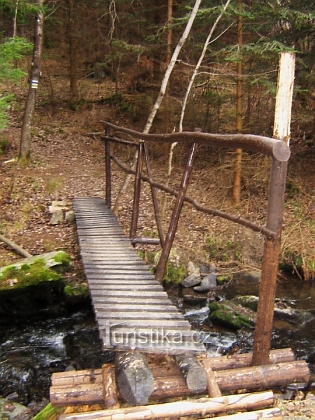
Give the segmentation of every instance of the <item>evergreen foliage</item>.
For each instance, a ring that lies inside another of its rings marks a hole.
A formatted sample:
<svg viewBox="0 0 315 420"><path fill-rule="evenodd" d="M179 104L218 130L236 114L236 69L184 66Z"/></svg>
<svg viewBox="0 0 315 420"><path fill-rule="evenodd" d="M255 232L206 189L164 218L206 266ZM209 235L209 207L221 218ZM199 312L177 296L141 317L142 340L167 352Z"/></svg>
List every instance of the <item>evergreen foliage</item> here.
<svg viewBox="0 0 315 420"><path fill-rule="evenodd" d="M4 39L0 45L0 84L6 84L9 82L13 83L19 80L25 73L20 69L15 66L16 61L21 58L24 54L29 52L32 46L32 45L22 38L17 37L13 38ZM4 128L7 123L7 119L6 114L10 107L10 103L15 96L11 93L6 94L2 94L0 97L0 130Z"/></svg>

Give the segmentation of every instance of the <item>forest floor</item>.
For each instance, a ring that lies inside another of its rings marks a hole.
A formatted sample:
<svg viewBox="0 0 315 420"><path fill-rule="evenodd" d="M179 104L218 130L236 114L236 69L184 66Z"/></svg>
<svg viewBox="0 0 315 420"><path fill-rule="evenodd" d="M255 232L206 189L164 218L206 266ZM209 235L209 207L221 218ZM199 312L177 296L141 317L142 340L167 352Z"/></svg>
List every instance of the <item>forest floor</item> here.
<svg viewBox="0 0 315 420"><path fill-rule="evenodd" d="M59 90L57 103L52 105L39 98L32 131L32 158L30 162L21 164L14 159L18 156L21 131L22 112L16 104L10 115L10 126L1 133L1 138L7 141L0 155L0 203L1 207L0 222L0 232L32 254L36 255L62 248L71 255L74 267L70 274L71 278L81 283L86 281L82 269L74 224L65 222L55 225L50 224L49 206L55 201L66 201L70 210L73 197L95 196L105 197L105 185L104 146L99 134L104 128L100 120L109 120L118 125L127 126L143 131L140 122L132 126L125 115L118 112L109 104L92 101L72 111L63 100L64 92ZM185 264L190 260L196 263L215 264L220 274L230 275L243 269L260 269L263 243L262 236L230 222L199 213L189 205L184 205L171 257L174 264ZM244 154L242 185L242 206L236 210L232 203L233 154L225 152L217 153L212 148L201 147L196 158L188 195L204 205L241 215L259 224L264 224L267 204L266 196L269 173L269 161L256 155ZM311 277L315 271L315 207L314 203L315 167L315 140L308 141L308 145L292 139L292 156L289 166L281 257L292 269L304 263L304 275ZM139 235L156 236L156 232L149 188L144 184L140 201ZM158 182L164 182L167 170L167 154L164 149L149 147L154 178ZM170 185L174 189L178 186L187 160L188 150L177 146ZM127 233L130 225L132 191L130 187L119 205L119 219ZM0 242L0 267L22 258L6 245ZM115 198L124 175L114 168L113 184ZM128 149L117 151L123 161L131 163L134 151ZM174 199L168 197L168 209L165 213L164 224L166 229ZM91 86L84 89L100 90L99 86ZM299 418L297 412L290 414L291 418ZM158 250L151 246L149 252ZM163 194L158 197L163 201Z"/></svg>
<svg viewBox="0 0 315 420"><path fill-rule="evenodd" d="M12 109L9 128L1 132L1 137L8 144L0 154L0 199L1 205L0 232L33 254L39 254L61 248L69 252L76 261L78 257L74 226L66 223L54 226L50 225L49 207L53 201L67 201L71 207L72 197L93 196L105 197L104 144L99 135L105 129L100 120L108 120L118 125L130 127L142 131L144 124L141 120L134 125L128 118L128 114L99 99L111 95L113 87L107 86L104 91L92 80L87 80L81 88L90 99L73 112L65 101L65 89L61 89L56 93L58 100L53 106L44 94L39 97L32 130L32 161L24 165L13 160L18 156L21 131L22 112L18 104ZM219 152L207 146L201 146L197 153L187 195L207 207L215 208L246 218L260 225L265 225L270 161L256 154L243 153L242 188L242 202L240 208L234 208L232 196L234 154L223 150ZM191 205L185 205L182 211L171 257L176 264L186 264L189 260L206 264L214 263L223 274L232 274L242 269L260 268L263 245L263 237L259 234L220 218L197 212ZM306 142L292 138L292 154L289 163L280 261L302 278L311 279L315 272L315 211L314 200L315 170L315 139ZM141 193L138 235L157 236L149 185L144 182ZM154 180L163 184L166 178L168 153L165 145L149 146L150 162ZM188 149L178 145L175 149L170 187L176 190L179 186L188 156ZM133 192L129 187L119 205L119 218L127 233L130 226ZM0 265L8 264L18 257L6 246L0 243ZM124 175L113 164L113 199L114 203ZM163 219L164 231L167 229L175 197L168 196ZM127 147L117 151L121 160L129 165L132 161L134 151ZM153 129L164 132L161 120ZM159 199L162 204L165 197L161 192ZM158 251L152 247L149 251Z"/></svg>

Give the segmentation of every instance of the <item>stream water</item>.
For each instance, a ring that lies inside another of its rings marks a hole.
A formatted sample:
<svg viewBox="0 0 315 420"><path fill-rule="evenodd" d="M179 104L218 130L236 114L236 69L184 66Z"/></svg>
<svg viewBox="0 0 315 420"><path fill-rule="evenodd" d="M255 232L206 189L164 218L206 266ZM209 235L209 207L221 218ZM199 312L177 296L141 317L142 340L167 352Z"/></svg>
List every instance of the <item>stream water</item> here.
<svg viewBox="0 0 315 420"><path fill-rule="evenodd" d="M112 360L113 354L102 350L92 310L89 306L82 310L77 310L61 316L30 321L26 319L22 322L0 325L0 396L10 398L25 405L38 401L49 398L50 377L53 372L69 369L76 369L99 368L102 364ZM211 324L208 319L208 311L207 306L204 302L197 306L184 306L183 310L194 327L203 331L204 339L210 355L227 353L238 350L245 351L251 351L253 342L253 331L244 330L230 331ZM272 338L272 348L292 348L298 358L306 358L310 364L312 371L315 366L315 317L312 317L308 322L293 326L285 321L276 321ZM295 282L279 285L277 291L277 298L288 302L291 307L307 310L315 315L315 283L299 283ZM239 282L236 286L228 289L222 298L231 298L236 295L248 294L247 285Z"/></svg>

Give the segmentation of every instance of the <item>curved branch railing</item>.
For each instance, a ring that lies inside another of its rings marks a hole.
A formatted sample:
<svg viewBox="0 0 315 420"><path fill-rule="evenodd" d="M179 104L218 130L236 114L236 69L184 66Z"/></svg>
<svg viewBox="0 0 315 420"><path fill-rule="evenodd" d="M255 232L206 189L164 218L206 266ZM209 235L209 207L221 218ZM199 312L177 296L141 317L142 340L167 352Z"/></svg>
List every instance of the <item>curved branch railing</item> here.
<svg viewBox="0 0 315 420"><path fill-rule="evenodd" d="M154 241L162 246L162 251L156 272L156 279L162 282L170 250L174 239L183 202L187 202L194 206L197 210L214 216L218 216L251 229L264 235L265 241L263 264L263 272L265 277L272 276L278 260L283 217L287 162L290 157L290 149L285 141L263 136L240 134L220 134L202 133L198 131L167 134L145 134L127 128L123 128L107 122L103 121L106 127L105 134L102 138L105 142L106 178L106 203L111 208L111 163L112 159L127 174L135 175L135 185L132 217L130 235L132 242L153 243L152 237L147 241L143 238L135 238L139 212L140 182L144 181L150 184L152 194L154 211L160 239ZM271 158L271 167L269 187L266 226L261 226L241 217L226 213L220 210L205 207L192 198L187 197L186 193L194 159L198 144L204 144L219 148L240 149L260 153ZM179 189L175 191L164 185L153 181L150 170L146 142L182 143L190 143L191 147L188 160ZM164 241L155 190L159 189L176 197L176 200L166 238ZM137 151L136 155L137 159L136 169L128 167L112 154L110 146L111 141L136 147ZM128 141L117 137L118 132L124 134L135 141ZM148 177L142 174L142 167L144 161L147 166ZM110 130L114 132L113 136L108 135Z"/></svg>
<svg viewBox="0 0 315 420"><path fill-rule="evenodd" d="M160 142L173 143L194 143L205 144L220 148L242 149L254 152L258 152L275 159L280 162L285 162L289 160L290 156L290 148L284 141L268 137L249 134L217 134L197 132L185 132L166 134L147 134L126 128L120 127L105 121L102 121L106 126L120 133L128 134L138 139Z"/></svg>

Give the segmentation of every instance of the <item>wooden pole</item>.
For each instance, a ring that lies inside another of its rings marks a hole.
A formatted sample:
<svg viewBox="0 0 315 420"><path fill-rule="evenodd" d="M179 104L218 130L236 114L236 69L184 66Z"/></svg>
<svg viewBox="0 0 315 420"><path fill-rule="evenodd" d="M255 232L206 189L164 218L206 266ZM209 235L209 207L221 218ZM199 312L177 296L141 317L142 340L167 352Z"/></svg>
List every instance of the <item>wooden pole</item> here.
<svg viewBox="0 0 315 420"><path fill-rule="evenodd" d="M62 386L73 387L79 384L91 383L90 384L102 383L102 369L90 369L85 370L60 372L53 373L52 378L52 386L60 387ZM218 370L235 369L249 367L252 362L252 353L242 353L244 354L239 354L220 356L208 358L207 362L214 371ZM174 376L178 375L178 369L175 363L171 360L166 365L164 356L160 359L157 360L158 364L153 363L156 359L156 355L154 355L154 361L150 365L151 371L154 377L169 376ZM293 362L295 358L293 351L289 348L284 349L276 349L270 351L270 363L276 364L278 363ZM166 372L163 376L162 366L166 366Z"/></svg>
<svg viewBox="0 0 315 420"><path fill-rule="evenodd" d="M109 132L110 128L106 127L105 132L105 137L106 135L105 142L105 179L106 184L105 186L106 204L110 209L111 207L112 184L111 177L111 144L107 137L109 137Z"/></svg>
<svg viewBox="0 0 315 420"><path fill-rule="evenodd" d="M149 162L149 157L147 147L145 143L144 144L144 159L149 180L149 184L150 186L153 205L156 223L159 236L159 239L161 247L163 248L164 244L164 237L160 211L158 201L156 188L152 185L153 181L151 168Z"/></svg>
<svg viewBox="0 0 315 420"><path fill-rule="evenodd" d="M252 361L253 365L264 365L269 363L269 355L273 323L274 305L278 267L278 259L280 250L285 190L287 167L287 162L281 162L273 158L272 162L268 202L266 227L278 234L275 238L266 237L259 293L259 299L256 324L254 336L253 359ZM280 57L280 66L276 104L274 130L274 136L289 145L291 112L294 79L295 57L293 53L282 53Z"/></svg>
<svg viewBox="0 0 315 420"><path fill-rule="evenodd" d="M215 374L211 367L211 365L208 358L204 358L203 360L202 358L202 363L206 371L207 377L207 383L208 395L211 397L219 397L222 395L219 387L216 380Z"/></svg>
<svg viewBox="0 0 315 420"><path fill-rule="evenodd" d="M144 147L144 142L140 141L139 145L138 154L137 164L136 168L135 185L134 189L133 208L131 225L130 230L130 238L134 238L136 235L138 221L139 215L139 207L141 187L141 174L143 165Z"/></svg>
<svg viewBox="0 0 315 420"><path fill-rule="evenodd" d="M115 364L106 364L102 366L102 374L103 392L105 407L108 408L119 408L120 406L118 399L118 391L116 381L115 368Z"/></svg>
<svg viewBox="0 0 315 420"><path fill-rule="evenodd" d="M153 419L185 416L189 415L200 414L204 415L236 410L246 410L270 407L274 402L274 397L272 391L259 393L232 395L216 398L204 398L196 400L186 401L180 401L169 403L136 407L130 407L113 410L99 410L94 412L69 414L59 416L59 420L75 420L79 419L90 420L98 419L107 420L138 420Z"/></svg>
<svg viewBox="0 0 315 420"><path fill-rule="evenodd" d="M284 420L280 409L275 407L276 408L270 408L262 410L258 410L247 412L243 412L235 414L233 414L225 416L225 415L217 417L211 417L211 420L259 420L263 419L274 420ZM196 419L194 416L194 420L203 420L202 418Z"/></svg>
<svg viewBox="0 0 315 420"><path fill-rule="evenodd" d="M180 216L181 211L184 203L184 198L187 191L190 177L193 167L193 162L197 148L197 144L193 143L191 147L188 161L182 179L181 183L172 215L164 245L162 251L155 275L156 280L162 283L169 255L172 247L176 232Z"/></svg>
<svg viewBox="0 0 315 420"><path fill-rule="evenodd" d="M310 378L310 372L306 361L297 361L272 365L248 367L247 368L213 371L213 377L221 393L242 390L252 391L282 386L294 382L308 382ZM103 403L103 386L101 382L87 383L78 384L72 387L67 383L63 384L59 381L56 385L53 379L53 385L50 389L50 401L55 406L60 406L82 404ZM170 375L160 376L156 376L156 370L151 369L154 378L153 387L153 391L150 395L145 388L146 397L153 401L159 401L163 399L168 398L191 396L195 393L188 389L185 380L179 371L170 371ZM131 374L127 372L131 379L123 381L126 392L119 387L120 392L123 391L123 398L133 405L134 397L134 393L143 398L141 393L143 390L141 383L136 381L135 375L131 370ZM128 383L134 389L128 390Z"/></svg>

